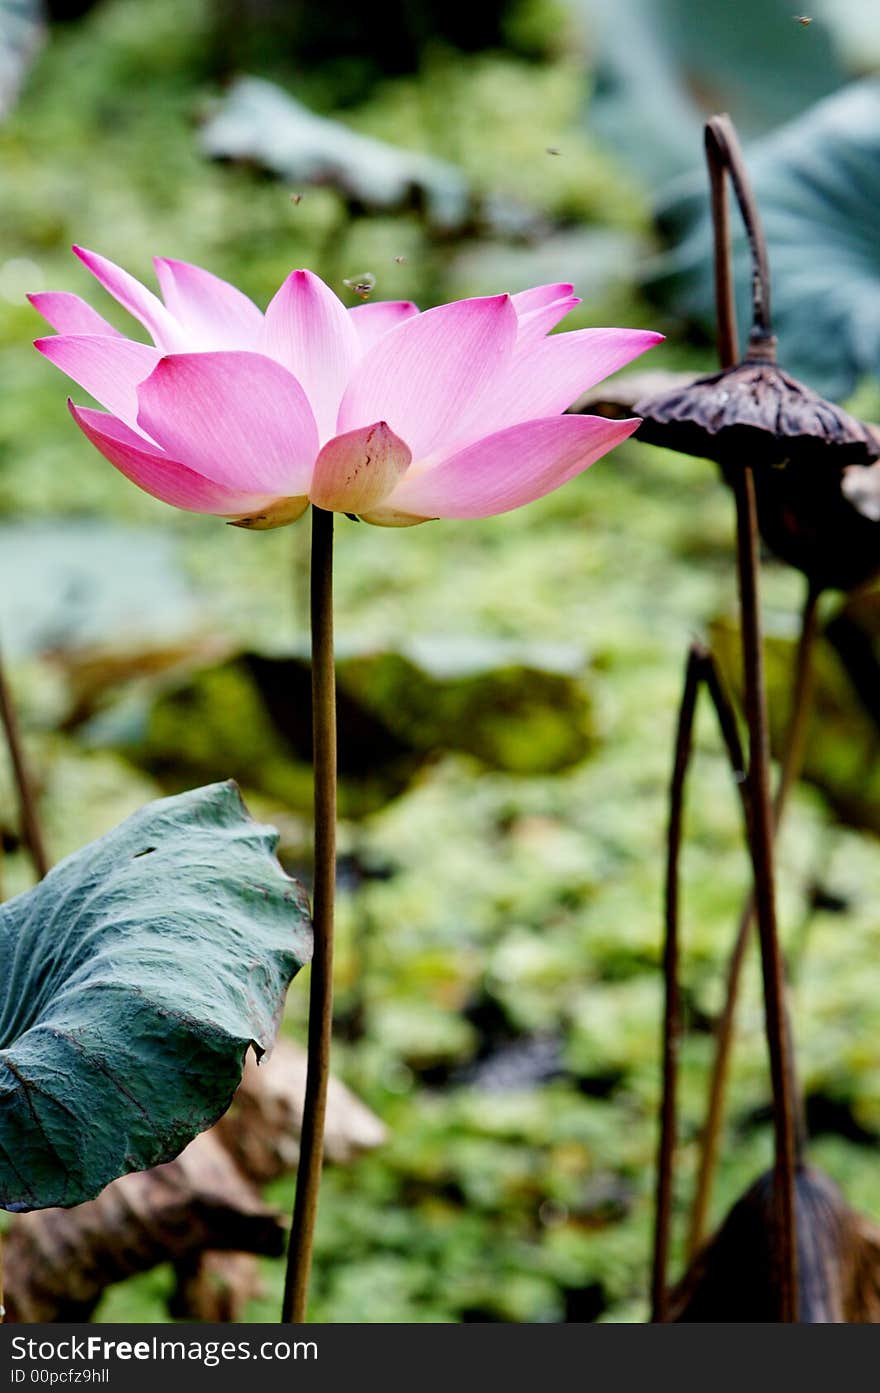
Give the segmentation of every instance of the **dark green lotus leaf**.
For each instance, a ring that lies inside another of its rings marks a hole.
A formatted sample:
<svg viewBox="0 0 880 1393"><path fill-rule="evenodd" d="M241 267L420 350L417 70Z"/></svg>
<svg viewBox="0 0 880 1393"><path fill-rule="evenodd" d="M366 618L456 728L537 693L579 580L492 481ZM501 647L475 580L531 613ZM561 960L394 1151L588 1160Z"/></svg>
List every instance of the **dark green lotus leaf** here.
<svg viewBox="0 0 880 1393"><path fill-rule="evenodd" d="M787 371L835 401L851 393L861 376L880 373L880 241L877 212L880 201L880 80L873 78L848 86L774 134L747 147L746 159L769 245L774 328L779 338L779 359ZM714 297L707 181L702 169L672 192L659 218L674 247L651 275L647 290L673 312L714 332ZM748 325L750 269L743 233L734 218L740 325L744 343ZM694 133L695 155L701 142Z"/></svg>
<svg viewBox="0 0 880 1393"><path fill-rule="evenodd" d="M568 0L573 12L584 21L597 61L594 89L587 114L590 132L599 135L651 189L700 163L702 121L716 110L729 111L744 139L751 139L796 116L846 82L847 70L840 57L837 29L829 13L804 27L798 25L791 0L736 0L735 6L721 2L696 4L693 0Z"/></svg>
<svg viewBox="0 0 880 1393"><path fill-rule="evenodd" d="M235 785L229 781L149 804L100 840L62 861L41 884L0 907L0 1206L12 1210L68 1206L93 1198L114 1177L170 1160L225 1111L239 1082L248 1046L262 1054L274 1040L288 983L312 952L306 896L275 859L276 833L250 819Z"/></svg>

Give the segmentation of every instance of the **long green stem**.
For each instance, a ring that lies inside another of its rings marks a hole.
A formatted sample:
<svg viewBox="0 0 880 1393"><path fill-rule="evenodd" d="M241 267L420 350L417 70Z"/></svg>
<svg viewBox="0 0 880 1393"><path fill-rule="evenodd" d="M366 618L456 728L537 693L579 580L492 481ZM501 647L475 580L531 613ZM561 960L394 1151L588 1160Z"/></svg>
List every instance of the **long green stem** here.
<svg viewBox="0 0 880 1393"><path fill-rule="evenodd" d="M14 703L2 660L0 655L0 717L9 753L12 772L18 796L22 831L35 870L40 880L48 873L49 865L33 784L28 767Z"/></svg>
<svg viewBox="0 0 880 1393"><path fill-rule="evenodd" d="M282 1321L299 1323L305 1320L323 1156L324 1127L330 1063L333 1002L333 935L336 868L336 797L337 775L335 674L333 630L333 513L312 507L311 600L314 793L315 828L313 902L314 951L310 983L307 1078L292 1229L288 1253Z"/></svg>
<svg viewBox="0 0 880 1393"><path fill-rule="evenodd" d="M705 1123L701 1135L699 1165L689 1224L688 1253L690 1261L695 1258L705 1238L712 1188L717 1165L726 1092L734 1034L735 1018L743 964L755 917L755 899L753 889L747 897L740 915L735 942L728 964L724 1004L715 1033L715 1052L709 1088ZM789 720L773 812L774 829L778 833L790 792L799 778L803 763L812 684L812 657L818 625L818 592L808 584L794 666ZM805 1128L802 1116L802 1101L798 1089L798 1151L802 1146Z"/></svg>

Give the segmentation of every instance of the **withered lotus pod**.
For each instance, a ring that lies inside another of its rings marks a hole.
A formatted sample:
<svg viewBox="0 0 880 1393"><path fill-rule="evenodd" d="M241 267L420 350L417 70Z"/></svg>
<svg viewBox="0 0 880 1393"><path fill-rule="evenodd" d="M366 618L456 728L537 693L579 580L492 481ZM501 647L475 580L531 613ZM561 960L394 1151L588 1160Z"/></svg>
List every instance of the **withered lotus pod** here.
<svg viewBox="0 0 880 1393"><path fill-rule="evenodd" d="M759 526L766 544L782 559L805 573L815 588L852 589L880 573L880 525L853 506L843 490L844 470L850 466L865 466L880 456L880 440L873 429L787 374L776 362L776 340L771 329L769 265L763 232L733 126L721 116L707 124L707 140L715 237L716 291L722 371L658 393L642 396L633 409L644 420L637 435L648 443L718 461L729 484L745 464L754 471ZM753 261L752 286L753 324L745 359L738 362L730 269L729 230L722 169L730 174L746 228Z"/></svg>
<svg viewBox="0 0 880 1393"><path fill-rule="evenodd" d="M640 399L633 409L643 419L638 438L684 453L716 460L726 471L747 460L755 469L768 468L782 470L796 465L812 471L830 469L838 483L845 465L867 465L880 454L880 445L871 428L785 373L764 349L761 357L748 356L742 363L718 373L693 380L670 391Z"/></svg>
<svg viewBox="0 0 880 1393"><path fill-rule="evenodd" d="M880 1226L849 1208L835 1183L820 1171L806 1167L799 1170L794 1184L798 1258L799 1316L800 1323L880 1323ZM773 1283L773 1172L765 1172L735 1204L719 1230L698 1255L671 1297L669 1320L681 1323L720 1323L776 1322L779 1298Z"/></svg>
<svg viewBox="0 0 880 1393"><path fill-rule="evenodd" d="M717 461L729 483L735 470L747 461L754 469L759 526L765 543L777 556L806 574L817 588L853 589L880 573L880 526L877 518L859 508L844 489L845 472L849 466L865 466L880 456L880 443L873 429L784 372L773 360L769 346L759 356L751 355L736 366L637 402L633 411L644 419L637 436L647 442Z"/></svg>

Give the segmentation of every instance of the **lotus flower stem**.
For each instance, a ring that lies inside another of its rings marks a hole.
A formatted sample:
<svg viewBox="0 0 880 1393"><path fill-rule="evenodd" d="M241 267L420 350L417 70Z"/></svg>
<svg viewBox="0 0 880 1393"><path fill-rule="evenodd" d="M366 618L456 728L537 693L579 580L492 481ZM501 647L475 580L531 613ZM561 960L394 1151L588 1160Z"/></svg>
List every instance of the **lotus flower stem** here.
<svg viewBox="0 0 880 1393"><path fill-rule="evenodd" d="M741 974L755 913L755 896L751 890L743 906L727 972L724 1004L715 1034L715 1053L710 1081L705 1124L702 1132L697 1179L690 1217L688 1244L688 1259L694 1259L704 1240L714 1175L716 1170ZM774 830L778 833L790 792L799 778L803 762L813 677L812 657L818 626L819 591L808 583L793 671L790 714L779 780L773 807ZM798 1104L796 1141L798 1153L803 1149L805 1130L801 1093L796 1089Z"/></svg>
<svg viewBox="0 0 880 1393"><path fill-rule="evenodd" d="M796 1158L790 1034L786 1016L783 965L776 924L773 821L770 793L770 752L760 608L757 512L753 470L746 461L731 469L736 506L736 551L740 602L746 717L749 730L748 790L750 805L750 845L763 978L766 1028L772 1085L775 1141L776 1259L781 1322L797 1322L798 1297L794 1183ZM738 356L731 313L733 282L724 180L730 174L746 227L752 254L753 325L749 352L773 354L774 341L770 325L769 275L765 242L731 122L725 117L713 117L706 125L705 139L715 221L715 278L721 367L733 366Z"/></svg>
<svg viewBox="0 0 880 1393"><path fill-rule="evenodd" d="M665 920L664 969L665 991L661 1125L658 1155L652 1283L652 1322L661 1323L668 1319L667 1267L671 1224L673 1163L677 1139L677 1072L681 1027L679 979L679 866L681 854L685 784L693 750L693 726L700 685L705 684L713 701L730 763L743 801L744 819L748 825L749 810L744 791L745 764L735 713L725 690L712 654L698 643L689 650L678 722L673 773L671 782L665 893Z"/></svg>
<svg viewBox="0 0 880 1393"><path fill-rule="evenodd" d="M37 803L24 749L14 703L2 659L0 654L0 717L9 753L12 772L19 800L21 824L34 869L40 880L48 873L50 865L46 850Z"/></svg>
<svg viewBox="0 0 880 1393"><path fill-rule="evenodd" d="M333 943L336 861L336 796L337 762L336 710L333 622L333 512L312 507L311 598L314 801L315 828L313 902L314 953L311 966L307 1077L292 1227L281 1320L302 1323L305 1319L323 1156L323 1144L331 1046L333 998Z"/></svg>

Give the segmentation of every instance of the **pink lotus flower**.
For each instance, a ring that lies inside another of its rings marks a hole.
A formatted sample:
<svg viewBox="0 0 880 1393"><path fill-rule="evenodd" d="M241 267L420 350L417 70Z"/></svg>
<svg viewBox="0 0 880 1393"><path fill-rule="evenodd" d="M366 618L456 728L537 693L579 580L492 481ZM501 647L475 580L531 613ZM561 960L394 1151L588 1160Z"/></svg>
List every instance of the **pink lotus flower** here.
<svg viewBox="0 0 880 1393"><path fill-rule="evenodd" d="M111 463L146 492L181 509L217 515L255 529L282 525L299 517L310 503L385 526L404 526L434 518L479 518L517 508L561 486L631 434L639 422L562 414L578 395L662 340L662 335L644 330L593 328L548 337L548 332L579 302L567 283L447 304L420 313L410 302L374 302L349 310L317 276L301 269L290 274L263 315L241 291L196 266L157 257L155 266L164 302L113 262L76 246L74 251L107 291L149 330L153 345L126 338L76 295L60 292L28 297L58 334L37 340L35 347L108 409L106 413L68 403L82 432Z"/></svg>

